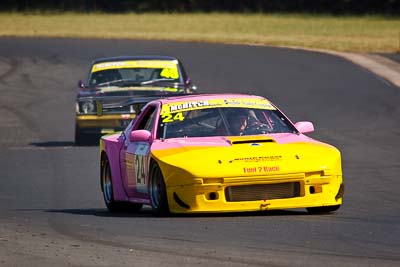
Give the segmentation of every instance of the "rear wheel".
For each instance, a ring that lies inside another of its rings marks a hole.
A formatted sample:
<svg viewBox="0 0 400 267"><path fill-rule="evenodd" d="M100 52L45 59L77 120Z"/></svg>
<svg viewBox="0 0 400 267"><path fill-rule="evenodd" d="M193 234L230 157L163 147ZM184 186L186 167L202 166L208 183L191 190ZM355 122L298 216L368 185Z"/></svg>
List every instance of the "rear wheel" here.
<svg viewBox="0 0 400 267"><path fill-rule="evenodd" d="M340 205L335 205L331 206L327 206L317 207L313 207L307 208L308 213L313 214L321 214L333 212L337 210L342 206Z"/></svg>
<svg viewBox="0 0 400 267"><path fill-rule="evenodd" d="M150 194L150 200L152 208L155 214L162 216L169 214L169 208L167 198L166 188L163 176L159 167L157 163L153 162L150 167L150 188L149 186Z"/></svg>
<svg viewBox="0 0 400 267"><path fill-rule="evenodd" d="M101 170L101 187L103 194L104 201L108 210L111 212L119 212L134 211L138 211L142 208L143 204L138 203L122 202L118 202L114 200L112 178L110 166L108 159L104 159L102 163Z"/></svg>

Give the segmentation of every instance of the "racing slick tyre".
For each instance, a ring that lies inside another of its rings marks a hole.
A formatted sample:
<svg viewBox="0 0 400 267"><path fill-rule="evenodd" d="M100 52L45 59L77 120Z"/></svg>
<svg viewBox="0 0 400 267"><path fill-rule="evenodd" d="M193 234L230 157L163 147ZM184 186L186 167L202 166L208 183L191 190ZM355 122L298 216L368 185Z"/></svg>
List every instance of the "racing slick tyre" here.
<svg viewBox="0 0 400 267"><path fill-rule="evenodd" d="M337 210L342 206L340 205L335 205L331 206L327 206L317 207L313 207L307 208L308 213L313 214L321 214L333 212Z"/></svg>
<svg viewBox="0 0 400 267"><path fill-rule="evenodd" d="M154 213L160 216L164 216L169 214L169 209L167 197L166 188L163 176L159 167L157 163L152 162L150 168L150 183L149 187L150 195L150 202Z"/></svg>
<svg viewBox="0 0 400 267"><path fill-rule="evenodd" d="M74 144L77 146L86 146L97 145L99 144L99 140L101 137L101 132L92 130L92 132L89 132L85 131L77 125L75 127L75 137Z"/></svg>
<svg viewBox="0 0 400 267"><path fill-rule="evenodd" d="M74 142L76 146L80 146L84 145L85 134L82 131L76 124L75 127L75 137Z"/></svg>
<svg viewBox="0 0 400 267"><path fill-rule="evenodd" d="M113 191L112 178L110 166L109 162L106 157L102 162L101 167L101 187L103 194L104 201L108 210L111 212L127 212L131 211L134 212L138 211L142 208L143 204L138 203L122 202L118 202L114 200Z"/></svg>

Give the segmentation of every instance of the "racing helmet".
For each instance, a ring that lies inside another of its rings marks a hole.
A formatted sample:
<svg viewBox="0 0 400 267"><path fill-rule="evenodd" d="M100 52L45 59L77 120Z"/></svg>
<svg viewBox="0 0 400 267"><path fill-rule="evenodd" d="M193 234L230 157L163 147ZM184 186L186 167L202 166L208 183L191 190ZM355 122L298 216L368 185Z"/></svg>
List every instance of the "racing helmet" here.
<svg viewBox="0 0 400 267"><path fill-rule="evenodd" d="M226 117L228 125L228 127L230 131L233 135L240 135L244 131L247 126L248 120L248 113L247 109L243 108L235 108L226 112Z"/></svg>

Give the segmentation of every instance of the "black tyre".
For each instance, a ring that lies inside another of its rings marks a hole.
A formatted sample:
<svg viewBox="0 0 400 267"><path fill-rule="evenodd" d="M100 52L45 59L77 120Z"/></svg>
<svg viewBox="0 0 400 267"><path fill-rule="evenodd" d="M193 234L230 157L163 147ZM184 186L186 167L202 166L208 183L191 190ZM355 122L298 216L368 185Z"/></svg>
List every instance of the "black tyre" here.
<svg viewBox="0 0 400 267"><path fill-rule="evenodd" d="M77 125L75 127L75 140L74 142L76 146L88 146L99 145L100 137L101 139L101 134L100 130L95 130L91 129L90 132L84 130Z"/></svg>
<svg viewBox="0 0 400 267"><path fill-rule="evenodd" d="M85 143L85 136L86 136L79 127L80 126L75 125L75 137L74 141L75 145L80 146L84 145Z"/></svg>
<svg viewBox="0 0 400 267"><path fill-rule="evenodd" d="M160 168L156 162L152 162L150 169L150 183L149 187L150 195L150 200L152 208L155 214L160 216L164 216L169 214L169 207L167 197L166 188L163 176Z"/></svg>
<svg viewBox="0 0 400 267"><path fill-rule="evenodd" d="M313 214L321 214L333 212L337 210L342 206L340 205L335 205L331 206L327 206L317 207L313 207L307 208L308 213Z"/></svg>
<svg viewBox="0 0 400 267"><path fill-rule="evenodd" d="M110 165L108 159L104 159L101 165L101 187L103 195L103 198L107 208L111 212L119 212L138 211L142 208L143 204L138 203L122 202L118 202L114 200L112 179Z"/></svg>
<svg viewBox="0 0 400 267"><path fill-rule="evenodd" d="M76 146L80 146L82 144L82 140L80 130L78 126L76 124L75 127L75 144Z"/></svg>

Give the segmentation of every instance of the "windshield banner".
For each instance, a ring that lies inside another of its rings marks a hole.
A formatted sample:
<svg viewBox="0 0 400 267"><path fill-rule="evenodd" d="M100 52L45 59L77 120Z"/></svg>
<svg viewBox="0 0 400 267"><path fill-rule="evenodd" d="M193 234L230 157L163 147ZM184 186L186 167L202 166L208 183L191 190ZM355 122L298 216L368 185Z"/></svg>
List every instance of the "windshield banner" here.
<svg viewBox="0 0 400 267"><path fill-rule="evenodd" d="M228 107L237 108L249 108L258 109L277 110L268 100L264 99L235 98L233 99L210 99L204 100L190 101L170 103L163 105L161 112L162 115L167 114L185 111L201 109L214 108L230 108Z"/></svg>
<svg viewBox="0 0 400 267"><path fill-rule="evenodd" d="M177 66L178 62L177 60L137 60L133 61L126 61L106 62L100 63L93 65L92 70L92 72L94 72L112 69L131 68L153 68L170 69L177 70Z"/></svg>

